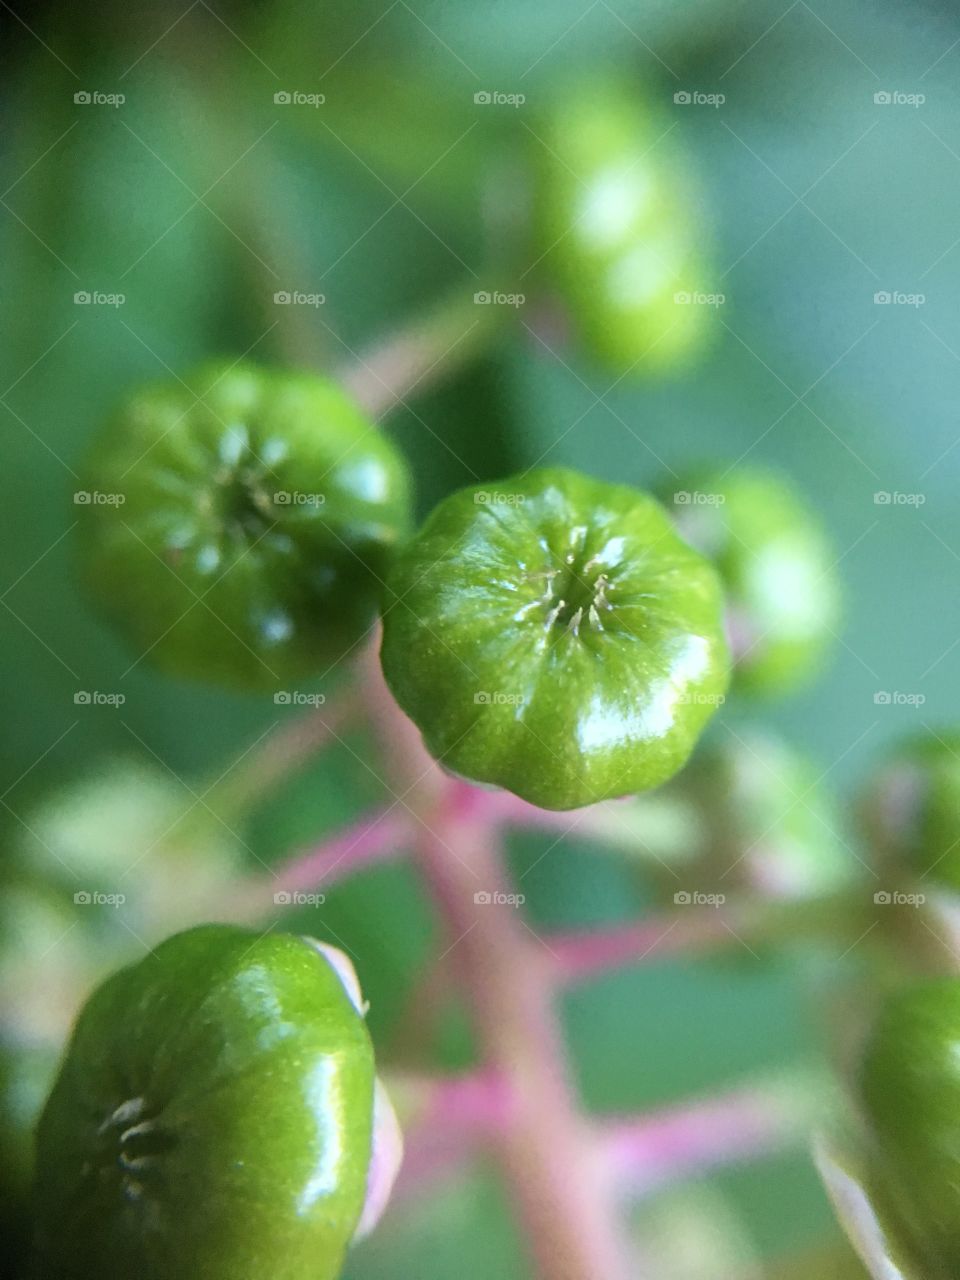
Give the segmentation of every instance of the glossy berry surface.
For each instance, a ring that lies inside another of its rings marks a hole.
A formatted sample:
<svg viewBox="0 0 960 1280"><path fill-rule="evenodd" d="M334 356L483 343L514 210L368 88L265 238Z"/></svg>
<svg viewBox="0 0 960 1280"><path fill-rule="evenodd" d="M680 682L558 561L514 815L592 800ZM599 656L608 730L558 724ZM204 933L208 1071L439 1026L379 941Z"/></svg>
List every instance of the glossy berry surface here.
<svg viewBox="0 0 960 1280"><path fill-rule="evenodd" d="M539 218L544 272L568 302L570 319L592 354L618 371L657 372L681 363L701 346L716 309L697 301L704 295L703 230L694 225L688 193L664 139L671 123L638 98L633 88L606 81L570 87L538 126L540 146Z"/></svg>
<svg viewBox="0 0 960 1280"><path fill-rule="evenodd" d="M946 978L926 983L894 996L883 1008L866 1050L860 1073L860 1091L877 1150L877 1173L911 1240L914 1251L929 1262L929 1276L939 1278L960 1274L960 979Z"/></svg>
<svg viewBox="0 0 960 1280"><path fill-rule="evenodd" d="M44 1280L84 1280L92 1276L141 1277L145 1280L334 1280L361 1215L366 1190L374 1099L374 1056L361 1012L328 956L308 939L225 926L204 926L170 938L139 963L117 973L95 992L81 1014L38 1130L38 1240Z"/></svg>
<svg viewBox="0 0 960 1280"><path fill-rule="evenodd" d="M391 575L392 598L385 613L382 661L387 681L401 706L419 726L428 748L446 767L472 780L501 786L544 808L567 809L656 786L682 767L704 725L721 701L727 678L720 588L713 569L677 536L660 504L641 492L552 467L505 480L495 488L462 490L444 500L398 557Z"/></svg>
<svg viewBox="0 0 960 1280"><path fill-rule="evenodd" d="M207 365L188 380L143 390L128 403L97 443L87 468L89 502L79 507L85 544L85 578L104 611L126 635L135 652L168 672L242 688L274 688L291 679L321 675L357 642L373 620L388 554L409 523L409 487L404 460L336 386L312 375L240 366Z"/></svg>
<svg viewBox="0 0 960 1280"><path fill-rule="evenodd" d="M681 533L716 564L724 583L728 609L728 626L738 686L757 693L770 694L791 690L817 671L838 627L839 592L834 565L836 557L812 509L783 478L760 468L742 467L732 472L696 475L673 493L674 508Z"/></svg>

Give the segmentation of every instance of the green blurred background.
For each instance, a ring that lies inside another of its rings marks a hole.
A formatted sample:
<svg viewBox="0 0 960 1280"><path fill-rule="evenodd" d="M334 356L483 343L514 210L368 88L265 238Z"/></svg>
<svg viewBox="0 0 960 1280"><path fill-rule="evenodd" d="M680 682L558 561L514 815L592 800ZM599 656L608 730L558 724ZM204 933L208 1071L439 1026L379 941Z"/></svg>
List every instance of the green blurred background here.
<svg viewBox="0 0 960 1280"><path fill-rule="evenodd" d="M667 483L688 464L749 459L782 467L812 499L833 537L845 586L845 620L832 663L812 689L769 708L728 704L721 718L732 727L756 717L811 753L847 797L893 735L956 718L960 637L958 464L960 368L960 18L949 4L692 0L685 5L638 0L306 4L106 3L3 8L0 408L3 521L0 624L6 657L0 791L9 845L56 790L132 757L188 783L215 778L272 724L289 722L298 710L157 677L98 623L77 587L73 538L78 467L91 434L130 388L224 353L340 371L438 298L493 287L498 238L523 212L537 151L536 110L584 69L627 75L662 114L694 180L709 272L703 287L725 294L712 347L698 365L673 378L615 380L570 345L547 349L523 323L503 332L488 353L386 417L415 469L422 512L454 486L549 460L643 486ZM655 964L578 990L564 1010L574 1061L586 1102L596 1112L634 1111L824 1057L826 1003L857 958L743 956L731 962ZM438 1045L410 1046L402 1030L411 990L438 941L430 912L410 871L392 866L335 891L311 931L349 943L372 1003L371 1025L383 1052L414 1066L465 1062L470 1050L454 1025ZM349 1263L349 1280L405 1276L477 1279L524 1275L498 1187L479 1170L394 1214ZM807 1156L800 1151L710 1179L751 1254L778 1260L836 1233ZM534 922L568 926L635 917L648 891L630 868L571 839L538 862L551 840L526 835L513 849ZM259 815L244 838L268 862L347 820L379 797L374 776L356 763L364 740L354 737ZM124 692L123 707L75 705L78 690ZM279 290L324 294L322 307L275 305ZM878 690L924 694L923 705L876 705ZM721 107L675 104L679 91L725 95ZM923 305L877 305L877 291L924 294ZM474 104L482 90L526 96L523 106ZM876 504L877 491L923 494L923 505ZM124 295L122 306L74 303L79 291ZM322 107L274 102L281 92L325 95ZM122 104L74 101L76 93L125 95ZM874 102L883 93L924 96L921 105Z"/></svg>

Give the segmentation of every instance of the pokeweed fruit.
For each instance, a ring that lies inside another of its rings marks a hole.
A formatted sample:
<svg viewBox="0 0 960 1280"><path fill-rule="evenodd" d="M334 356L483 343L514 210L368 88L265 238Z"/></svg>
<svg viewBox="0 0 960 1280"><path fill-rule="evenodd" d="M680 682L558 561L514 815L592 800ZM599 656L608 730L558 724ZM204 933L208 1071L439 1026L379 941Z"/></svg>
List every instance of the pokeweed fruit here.
<svg viewBox="0 0 960 1280"><path fill-rule="evenodd" d="M639 373L659 372L688 360L703 344L717 308L706 303L718 297L704 291L703 228L695 225L687 182L672 159L665 138L671 126L629 87L612 83L608 76L569 88L538 123L538 175L536 196L543 271L568 303L571 322L590 351L621 374L635 368Z"/></svg>
<svg viewBox="0 0 960 1280"><path fill-rule="evenodd" d="M558 468L528 472L490 488L467 488L444 499L398 556L391 571L381 657L386 680L401 706L418 725L432 754L448 768L472 780L501 786L544 808L567 809L656 786L681 768L728 682L721 593L713 568L679 538L659 503L638 491Z"/></svg>
<svg viewBox="0 0 960 1280"><path fill-rule="evenodd" d="M893 1206L911 1250L922 1261L925 1280L946 1280L960 1274L960 979L944 978L923 983L892 996L882 1009L865 1050L859 1077L859 1090L872 1137L875 1174L886 1204Z"/></svg>
<svg viewBox="0 0 960 1280"><path fill-rule="evenodd" d="M28 1204L32 1181L33 1165L33 1129L56 1070L57 1060L56 1050L44 1042L29 1043L0 1037L0 1148L3 1152L3 1160L0 1166L0 1201L15 1201L18 1210Z"/></svg>
<svg viewBox="0 0 960 1280"><path fill-rule="evenodd" d="M84 1280L92 1276L141 1277L145 1280L254 1280L334 1280L362 1216L368 1190L382 1205L384 1166L379 1162L376 1188L369 1175L375 1124L374 1057L355 974L344 954L304 938L209 924L174 936L134 966L120 970L96 991L83 1009L38 1128L37 1191L38 1246L43 1280Z"/></svg>
<svg viewBox="0 0 960 1280"><path fill-rule="evenodd" d="M785 480L760 468L743 467L731 472L695 475L673 491L674 508L681 533L716 564L724 583L728 605L728 627L738 686L756 693L780 693L801 684L819 667L839 618L839 595L833 551L813 511Z"/></svg>
<svg viewBox="0 0 960 1280"><path fill-rule="evenodd" d="M954 732L930 733L906 740L889 756L868 785L863 806L866 827L885 869L908 872L960 894L960 735Z"/></svg>
<svg viewBox="0 0 960 1280"><path fill-rule="evenodd" d="M704 751L678 783L700 814L706 848L704 861L719 878L728 876L769 898L807 898L834 892L849 884L860 867L845 845L839 814L832 798L820 780L821 769L783 740L746 729Z"/></svg>
<svg viewBox="0 0 960 1280"><path fill-rule="evenodd" d="M312 375L211 363L186 380L145 389L133 397L96 444L87 467L87 489L76 495L82 509L86 577L96 599L141 656L169 672L243 688L275 688L285 680L320 675L355 644L372 622L389 549L408 528L410 500L406 466L397 451L334 384Z"/></svg>

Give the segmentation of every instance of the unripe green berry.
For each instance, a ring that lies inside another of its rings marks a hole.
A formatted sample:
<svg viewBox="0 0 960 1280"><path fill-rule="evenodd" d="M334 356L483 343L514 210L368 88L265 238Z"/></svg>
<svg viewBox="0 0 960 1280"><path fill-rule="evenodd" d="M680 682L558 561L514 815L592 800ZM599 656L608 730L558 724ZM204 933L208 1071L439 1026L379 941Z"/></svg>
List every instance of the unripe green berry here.
<svg viewBox="0 0 960 1280"><path fill-rule="evenodd" d="M603 79L566 87L561 98L538 124L538 207L543 271L568 302L571 322L592 353L619 372L655 373L683 363L701 347L716 309L694 300L704 290L703 230L695 225L690 196L664 136L671 126L630 88Z"/></svg>
<svg viewBox="0 0 960 1280"><path fill-rule="evenodd" d="M821 770L785 741L747 730L726 738L698 757L680 783L701 812L707 845L707 859L714 873L762 893L765 898L804 898L830 893L849 883L858 866L852 854L845 848L839 814L820 781Z"/></svg>
<svg viewBox="0 0 960 1280"><path fill-rule="evenodd" d="M729 635L739 687L768 695L788 690L809 679L819 667L839 621L839 593L834 554L813 510L784 479L760 468L742 467L728 473L703 473L673 487L674 508L682 535L717 565L726 591Z"/></svg>
<svg viewBox="0 0 960 1280"><path fill-rule="evenodd" d="M85 1280L92 1276L138 1277L144 1280L334 1280L361 1216L367 1192L374 1119L374 1060L355 977L347 958L307 939L225 926L204 926L172 937L134 966L119 971L94 993L83 1010L38 1129L38 1239L43 1280Z"/></svg>
<svg viewBox="0 0 960 1280"><path fill-rule="evenodd" d="M46 1043L21 1043L15 1040L0 1040L0 1150L3 1154L0 1170L0 1199L13 1202L21 1209L28 1199L33 1177L34 1151L33 1132L37 1119L53 1080L57 1064L57 1052Z"/></svg>
<svg viewBox="0 0 960 1280"><path fill-rule="evenodd" d="M461 490L444 500L398 556L391 572L392 599L385 614L382 662L387 681L401 706L420 728L428 748L446 767L476 781L501 786L544 808L567 809L656 786L680 769L723 694L728 676L720 589L714 570L678 537L657 501L626 486L611 485L563 468L527 472L492 486Z"/></svg>
<svg viewBox="0 0 960 1280"><path fill-rule="evenodd" d="M859 1078L859 1090L874 1141L876 1175L888 1201L895 1209L915 1254L925 1262L924 1280L947 1280L960 1274L960 980L948 978L913 987L891 998L881 1011L865 1051Z"/></svg>
<svg viewBox="0 0 960 1280"><path fill-rule="evenodd" d="M929 733L904 742L884 763L868 787L863 808L868 829L886 870L903 870L941 885L960 893L960 737L954 733Z"/></svg>
<svg viewBox="0 0 960 1280"><path fill-rule="evenodd" d="M206 365L186 380L148 388L135 395L97 442L87 466L87 501L81 504L87 582L105 612L128 637L137 659L144 658L169 672L242 688L275 688L286 680L321 675L359 640L374 617L388 553L409 524L409 486L405 464L393 447L334 384L316 376L238 365Z"/></svg>

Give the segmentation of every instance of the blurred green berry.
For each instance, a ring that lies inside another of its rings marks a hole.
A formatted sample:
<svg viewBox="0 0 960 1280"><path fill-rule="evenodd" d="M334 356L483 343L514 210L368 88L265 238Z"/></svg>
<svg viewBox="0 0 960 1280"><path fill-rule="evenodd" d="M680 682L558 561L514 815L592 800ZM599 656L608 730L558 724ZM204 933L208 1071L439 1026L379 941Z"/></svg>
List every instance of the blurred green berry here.
<svg viewBox="0 0 960 1280"><path fill-rule="evenodd" d="M960 1273L960 980L949 978L925 983L894 995L883 1007L866 1048L859 1075L859 1090L875 1147L876 1176L899 1217L915 1253L926 1261L925 1280L945 1280Z"/></svg>
<svg viewBox="0 0 960 1280"><path fill-rule="evenodd" d="M830 893L849 883L858 868L843 839L839 813L819 779L822 771L785 741L747 730L716 744L699 756L680 782L701 813L709 863L719 876L728 875L768 898L806 898Z"/></svg>
<svg viewBox="0 0 960 1280"><path fill-rule="evenodd" d="M890 872L905 872L960 892L960 737L955 733L938 734L931 732L903 741L884 761L866 787L861 807L867 832L880 863Z"/></svg>
<svg viewBox="0 0 960 1280"><path fill-rule="evenodd" d="M682 535L716 564L726 589L728 630L738 686L757 693L774 694L799 686L819 668L839 618L839 592L834 553L812 509L783 478L758 468L740 467L729 472L697 475L673 489L674 510Z"/></svg>
<svg viewBox="0 0 960 1280"><path fill-rule="evenodd" d="M360 1219L366 1197L372 1138L375 1088L373 1053L352 968L346 958L304 938L205 925L169 939L137 964L118 972L92 995L81 1015L38 1129L38 1242L43 1280L85 1280L92 1276L136 1276L145 1280L225 1280L268 1276L273 1280L334 1280Z"/></svg>
<svg viewBox="0 0 960 1280"><path fill-rule="evenodd" d="M151 943L173 930L208 919L222 900L225 887L247 858L247 849L233 827L217 817L210 802L198 803L197 793L170 773L143 762L119 761L75 779L44 797L28 812L28 825L16 831L12 848L13 861L26 873L62 887L68 902L78 893L124 894L122 934L136 945L137 937ZM87 912L83 927L117 914Z"/></svg>
<svg viewBox="0 0 960 1280"><path fill-rule="evenodd" d="M392 598L385 614L382 661L387 680L400 705L421 729L428 749L448 768L472 780L501 786L544 808L567 809L656 786L678 771L722 697L727 683L727 656L722 633L722 600L716 575L706 562L677 537L665 512L654 499L625 486L611 485L566 469L550 468L513 477L494 487L463 489L444 500L396 559L391 575Z"/></svg>
<svg viewBox="0 0 960 1280"><path fill-rule="evenodd" d="M34 1128L56 1072L58 1055L52 1045L23 1043L10 1039L0 1040L0 1150L3 1154L0 1170L0 1199L17 1201L22 1206L27 1203L32 1185L34 1161Z"/></svg>
<svg viewBox="0 0 960 1280"><path fill-rule="evenodd" d="M686 363L702 346L717 310L706 302L703 228L697 225L688 186L673 155L674 142L665 140L671 124L639 97L632 86L612 84L608 78L569 87L538 124L538 224L543 271L567 302L572 323L591 352L618 372L656 373Z"/></svg>
<svg viewBox="0 0 960 1280"><path fill-rule="evenodd" d="M409 484L405 464L395 449L334 384L313 375L260 369L247 364L204 366L190 378L137 392L98 440L86 467L87 488L80 496L85 571L90 590L133 647L135 659L146 658L167 672L242 688L275 688L287 680L317 676L341 659L362 636L374 618L388 553L409 524Z"/></svg>

